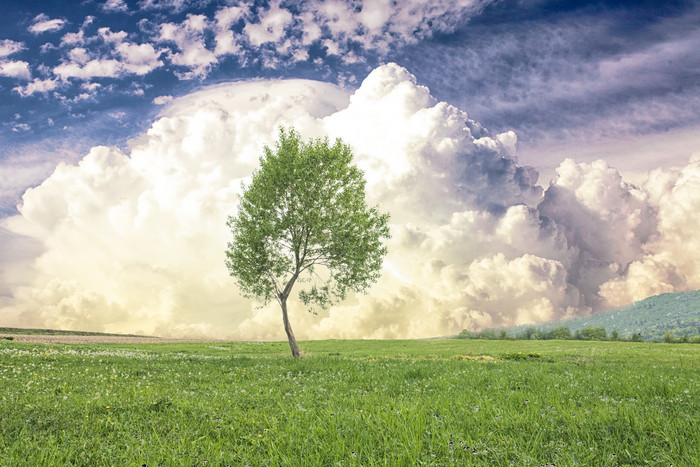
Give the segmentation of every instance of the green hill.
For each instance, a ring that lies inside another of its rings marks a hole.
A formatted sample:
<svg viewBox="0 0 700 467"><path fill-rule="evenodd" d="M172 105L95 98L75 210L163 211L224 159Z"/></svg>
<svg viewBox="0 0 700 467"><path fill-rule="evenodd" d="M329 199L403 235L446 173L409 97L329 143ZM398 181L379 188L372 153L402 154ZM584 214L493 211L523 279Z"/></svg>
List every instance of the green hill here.
<svg viewBox="0 0 700 467"><path fill-rule="evenodd" d="M617 308L583 317L522 326L506 329L509 335L518 335L531 326L545 331L564 326L568 327L572 333L585 327L604 327L609 335L613 330L617 330L621 337L628 337L635 333L639 333L644 340L662 340L665 333L670 332L679 338L684 335L693 336L700 335L700 290L688 292L659 295L647 298L624 307Z"/></svg>

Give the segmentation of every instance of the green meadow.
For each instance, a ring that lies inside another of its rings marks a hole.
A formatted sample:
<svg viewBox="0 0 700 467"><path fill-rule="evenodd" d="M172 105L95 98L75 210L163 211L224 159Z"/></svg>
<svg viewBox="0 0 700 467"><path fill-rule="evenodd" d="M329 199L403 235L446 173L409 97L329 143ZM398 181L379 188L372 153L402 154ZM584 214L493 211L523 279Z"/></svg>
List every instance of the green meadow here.
<svg viewBox="0 0 700 467"><path fill-rule="evenodd" d="M458 465L537 466L700 465L700 350L697 345L610 342L546 341L477 341L448 339L400 341L301 341L302 359L291 359L287 343L117 344L79 344L43 345L0 340L0 464L4 466L41 465L145 465L149 466L224 465Z"/></svg>

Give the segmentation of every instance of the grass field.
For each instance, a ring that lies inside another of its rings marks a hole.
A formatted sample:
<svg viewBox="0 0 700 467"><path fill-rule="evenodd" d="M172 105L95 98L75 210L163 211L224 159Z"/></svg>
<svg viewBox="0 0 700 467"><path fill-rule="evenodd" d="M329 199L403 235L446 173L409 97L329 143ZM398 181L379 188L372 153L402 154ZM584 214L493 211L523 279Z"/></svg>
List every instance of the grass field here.
<svg viewBox="0 0 700 467"><path fill-rule="evenodd" d="M416 341L331 341L301 342L304 359L293 361L286 343L137 344L43 345L0 340L0 465L45 465L501 465L613 466L622 465L700 466L700 350L697 345L609 342L420 340Z"/></svg>

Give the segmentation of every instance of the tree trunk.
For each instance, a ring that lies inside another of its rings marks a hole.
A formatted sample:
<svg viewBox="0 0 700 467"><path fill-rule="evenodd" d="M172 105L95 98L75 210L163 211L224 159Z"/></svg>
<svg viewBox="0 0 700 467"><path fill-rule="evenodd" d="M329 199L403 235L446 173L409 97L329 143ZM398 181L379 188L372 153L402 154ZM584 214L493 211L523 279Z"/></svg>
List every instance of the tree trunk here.
<svg viewBox="0 0 700 467"><path fill-rule="evenodd" d="M280 301L280 306L281 304L284 326L288 339L292 354L294 358L299 358L300 354L299 349L297 345L296 340L289 321L287 309L286 298L282 298Z"/></svg>

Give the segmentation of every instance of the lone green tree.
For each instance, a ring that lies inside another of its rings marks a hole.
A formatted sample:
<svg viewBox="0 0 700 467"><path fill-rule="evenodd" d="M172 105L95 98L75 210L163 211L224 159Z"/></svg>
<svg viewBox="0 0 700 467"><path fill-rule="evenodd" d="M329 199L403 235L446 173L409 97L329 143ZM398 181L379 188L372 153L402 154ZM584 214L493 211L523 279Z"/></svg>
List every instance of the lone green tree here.
<svg viewBox="0 0 700 467"><path fill-rule="evenodd" d="M265 145L258 170L253 173L249 184L244 187L237 214L228 217L227 225L231 230L233 238L226 251L226 265L244 296L256 299L265 304L275 299L281 307L283 323L293 357L299 357L299 350L290 323L287 302L295 285L299 283L298 297L311 311L314 305L323 308L344 299L349 291L364 292L379 278L383 258L387 251L384 241L390 237L388 225L389 215L367 205L365 199L365 179L362 171L352 164L352 150L338 138L332 145L327 138L303 141L295 130L281 128L274 149Z"/></svg>

